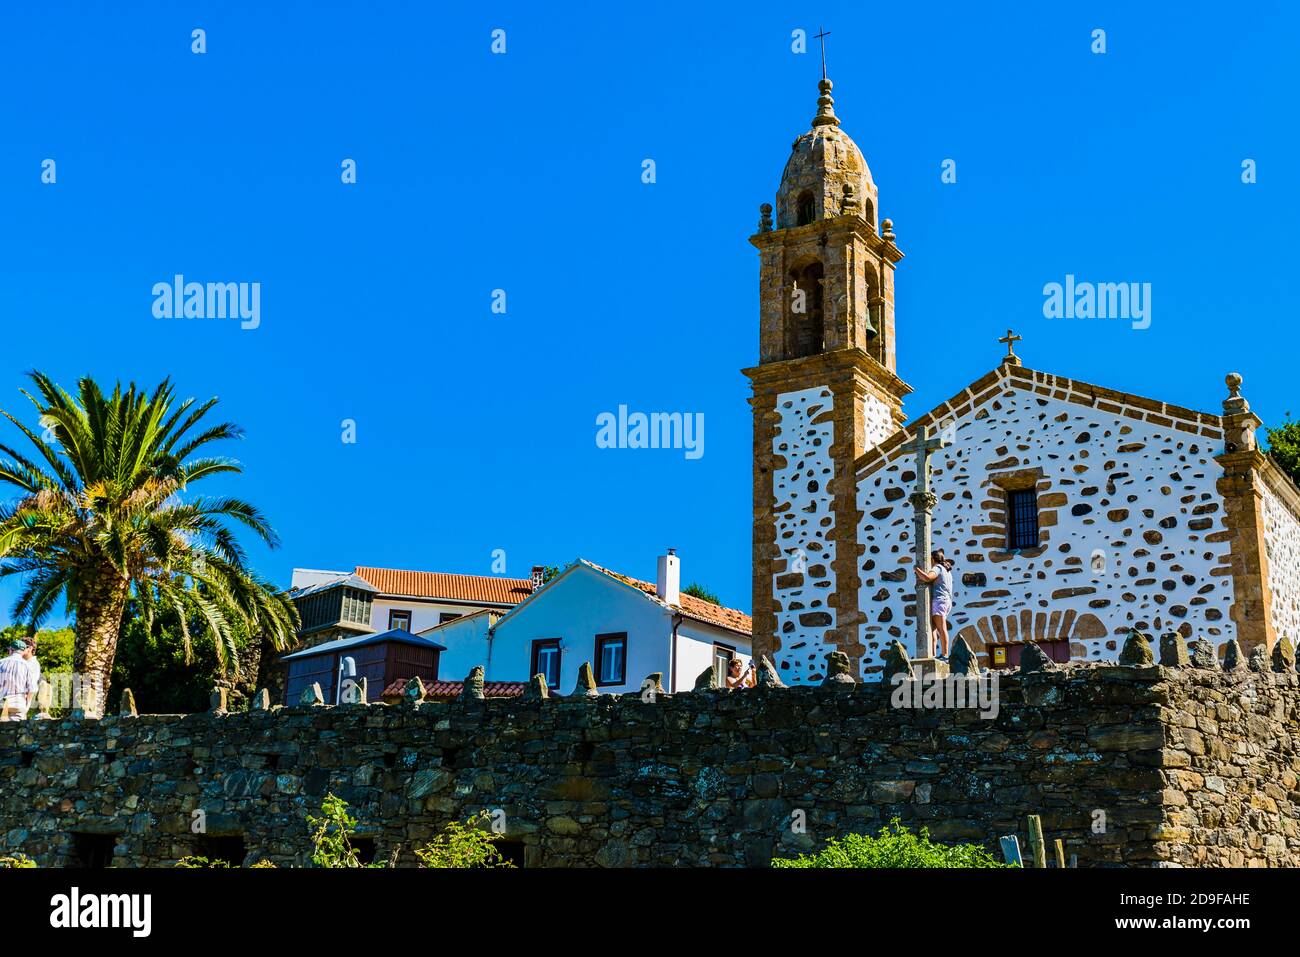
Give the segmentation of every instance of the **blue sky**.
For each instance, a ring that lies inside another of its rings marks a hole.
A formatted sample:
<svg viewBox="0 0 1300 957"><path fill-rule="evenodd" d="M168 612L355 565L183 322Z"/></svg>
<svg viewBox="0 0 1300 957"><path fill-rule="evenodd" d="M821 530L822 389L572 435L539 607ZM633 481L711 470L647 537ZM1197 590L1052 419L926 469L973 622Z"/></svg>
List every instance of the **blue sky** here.
<svg viewBox="0 0 1300 957"><path fill-rule="evenodd" d="M1299 298L1295 280L1297 15L1282 4L859 4L476 5L461 11L425 3L48 3L6 7L0 45L7 100L0 127L0 310L7 334L0 358L0 407L24 414L23 372L40 367L71 388L79 375L153 383L170 374L184 395L215 396L248 437L228 450L248 471L228 488L264 507L285 542L279 551L251 550L257 568L286 584L291 567L387 566L490 574L493 549L505 549L509 575L581 556L647 579L664 546L678 548L685 579L706 582L729 604L749 609L751 421L742 374L757 356L757 253L746 241L775 191L792 139L810 126L820 70L816 50L793 54L791 31L825 26L838 116L865 154L904 253L896 278L900 375L916 389L905 409L916 416L997 364L1003 330L1015 326L1026 365L1210 411L1218 410L1226 371L1241 371L1252 407L1271 423L1293 408L1294 348L1284 346ZM154 319L151 286L180 273L194 281L261 282L261 325ZM1152 283L1152 325L1043 318L1043 286L1069 275L1091 281ZM705 452L597 449L595 417L618 408L704 413ZM343 159L357 161L357 184L340 183ZM1257 161L1258 183L1241 183L1242 160ZM191 53L192 29L206 30L207 53ZM941 183L943 160L957 161L957 183ZM491 312L492 290L506 290L507 313ZM56 160L57 183L40 182L44 159ZM1089 52L1095 28L1106 30L1106 53ZM489 50L495 28L506 30L506 54ZM341 441L343 419L356 421L356 444ZM640 181L645 158L656 162L657 183ZM15 591L0 587L3 621Z"/></svg>

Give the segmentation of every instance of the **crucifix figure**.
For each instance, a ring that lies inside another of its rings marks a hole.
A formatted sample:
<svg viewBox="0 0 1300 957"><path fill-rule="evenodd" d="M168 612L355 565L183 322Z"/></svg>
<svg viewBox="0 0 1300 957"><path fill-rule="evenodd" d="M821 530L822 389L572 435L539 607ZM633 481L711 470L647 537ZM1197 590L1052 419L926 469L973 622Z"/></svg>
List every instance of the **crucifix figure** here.
<svg viewBox="0 0 1300 957"><path fill-rule="evenodd" d="M830 35L830 32L824 30L824 27L819 27L820 32L813 37L819 39L821 44L821 51L823 75L824 81L827 77L825 51L825 45L824 38Z"/></svg>
<svg viewBox="0 0 1300 957"><path fill-rule="evenodd" d="M900 447L900 451L916 453L915 490L908 498L914 509L914 562L916 568L928 568L931 549L931 514L937 498L930 488L930 457L933 452L949 445L941 435L931 435L929 425L918 426L915 437ZM916 584L916 621L915 656L921 659L933 659L934 653L930 619L930 583L918 580Z"/></svg>
<svg viewBox="0 0 1300 957"><path fill-rule="evenodd" d="M1003 364L1020 365L1020 358L1014 354L1013 343L1023 340L1023 336L1013 334L1012 330L1008 328L1006 336L999 338L998 342L1007 344L1007 355L1002 359Z"/></svg>

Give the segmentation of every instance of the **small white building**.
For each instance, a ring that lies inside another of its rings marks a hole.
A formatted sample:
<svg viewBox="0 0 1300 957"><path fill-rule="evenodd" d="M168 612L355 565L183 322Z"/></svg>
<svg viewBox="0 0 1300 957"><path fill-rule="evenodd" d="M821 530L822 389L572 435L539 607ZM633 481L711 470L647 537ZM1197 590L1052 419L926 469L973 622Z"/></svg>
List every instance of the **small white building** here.
<svg viewBox="0 0 1300 957"><path fill-rule="evenodd" d="M659 671L666 691L689 690L706 667L714 666L720 682L730 659L737 658L747 665L751 656L751 616L680 592L680 560L672 552L659 558L656 584L637 580L580 559L504 614L491 608L420 631L446 648L441 659L440 678L462 677L475 665L484 665L486 681L526 681L534 674L545 674L548 687L563 695L573 692L581 665L590 661L600 693L621 693L639 690L646 676Z"/></svg>

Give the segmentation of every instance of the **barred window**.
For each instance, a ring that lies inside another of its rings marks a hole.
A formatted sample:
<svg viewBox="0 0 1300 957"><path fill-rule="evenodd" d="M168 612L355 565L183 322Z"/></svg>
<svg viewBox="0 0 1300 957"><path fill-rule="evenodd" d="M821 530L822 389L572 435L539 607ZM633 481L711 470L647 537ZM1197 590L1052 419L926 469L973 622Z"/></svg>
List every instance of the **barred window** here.
<svg viewBox="0 0 1300 957"><path fill-rule="evenodd" d="M1007 522L1008 536L1007 549L1019 549L1036 548L1039 543L1038 512L1036 491L1032 489L1017 489L1007 492L1008 518Z"/></svg>

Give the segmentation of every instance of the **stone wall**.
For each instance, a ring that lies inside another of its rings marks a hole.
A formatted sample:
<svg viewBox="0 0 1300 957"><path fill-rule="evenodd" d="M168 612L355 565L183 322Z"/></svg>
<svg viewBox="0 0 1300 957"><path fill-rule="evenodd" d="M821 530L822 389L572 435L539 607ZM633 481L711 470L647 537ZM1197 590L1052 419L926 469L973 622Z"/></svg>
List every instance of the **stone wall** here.
<svg viewBox="0 0 1300 957"><path fill-rule="evenodd" d="M1068 669L1000 678L997 717L987 721L971 710L899 710L883 684L682 693L647 702L635 695L525 701L514 699L394 706L295 707L262 712L0 724L0 833L7 851L23 851L47 866L73 862L79 834L115 834L115 865L164 865L203 847L190 830L197 810L204 812L209 836L241 835L248 859L302 864L309 850L304 819L330 790L351 803L381 857L430 840L445 823L483 809L503 812L506 837L528 866L758 866L845 833L873 831L895 816L945 841L974 840L995 847L997 835L1024 831L1025 814L1039 813L1049 838L1061 837L1080 865L1290 865L1300 860L1296 738L1300 687L1295 673L1073 665ZM801 810L806 834L790 827Z"/></svg>

